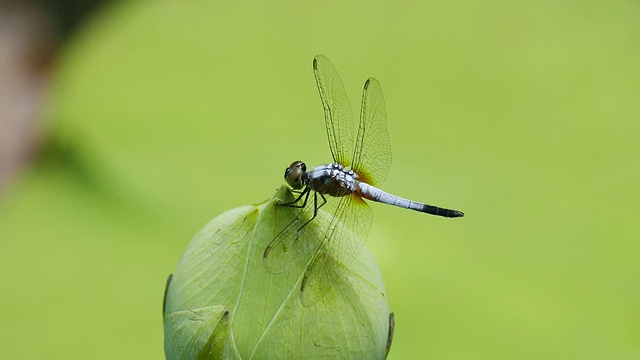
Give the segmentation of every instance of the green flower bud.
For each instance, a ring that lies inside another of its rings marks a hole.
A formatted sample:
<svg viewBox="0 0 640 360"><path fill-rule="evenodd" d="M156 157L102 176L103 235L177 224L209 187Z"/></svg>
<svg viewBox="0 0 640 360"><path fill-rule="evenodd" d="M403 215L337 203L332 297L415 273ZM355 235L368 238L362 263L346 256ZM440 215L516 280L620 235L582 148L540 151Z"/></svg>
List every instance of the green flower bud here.
<svg viewBox="0 0 640 360"><path fill-rule="evenodd" d="M266 202L253 206L244 206L224 213L207 224L193 239L185 251L174 274L167 283L164 307L165 354L168 359L293 359L341 358L381 359L386 356L391 337L389 309L380 272L371 254L364 248L352 263L342 266L340 276L328 277L337 280L311 305L301 302L301 285L312 254L293 265L290 270L275 274L269 271L264 259L266 247L282 229L294 219L299 209L277 205L291 201L293 197L288 187L283 186ZM317 218L308 224L320 239L332 216L321 209Z"/></svg>

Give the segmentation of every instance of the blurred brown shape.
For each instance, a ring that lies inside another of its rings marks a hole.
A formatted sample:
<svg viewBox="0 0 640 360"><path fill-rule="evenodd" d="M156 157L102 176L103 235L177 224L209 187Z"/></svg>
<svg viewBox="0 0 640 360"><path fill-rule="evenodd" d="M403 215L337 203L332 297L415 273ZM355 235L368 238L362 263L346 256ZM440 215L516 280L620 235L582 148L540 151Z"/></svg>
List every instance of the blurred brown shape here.
<svg viewBox="0 0 640 360"><path fill-rule="evenodd" d="M0 2L0 193L5 190L12 179L18 174L19 170L33 158L42 137L42 111L46 98L52 62L57 45L56 31L53 21L47 12L35 4L27 1L15 2Z"/></svg>

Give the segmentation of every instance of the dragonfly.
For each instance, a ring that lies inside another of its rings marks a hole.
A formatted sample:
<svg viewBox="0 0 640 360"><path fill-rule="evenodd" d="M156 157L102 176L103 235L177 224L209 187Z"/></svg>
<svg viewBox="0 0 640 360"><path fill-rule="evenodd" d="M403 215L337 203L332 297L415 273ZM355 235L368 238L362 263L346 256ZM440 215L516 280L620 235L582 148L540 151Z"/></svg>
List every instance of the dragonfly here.
<svg viewBox="0 0 640 360"><path fill-rule="evenodd" d="M264 250L263 257L269 272L279 273L289 270L304 257L309 261L301 281L300 292L303 305L309 307L316 303L340 278L363 247L373 219L371 208L364 199L425 213L450 218L464 217L464 212L413 201L390 194L376 187L386 179L391 163L391 148L387 128L387 115L380 82L371 76L364 84L360 118L355 139L352 111L343 83L337 71L328 58L318 54L313 60L313 69L324 112L326 130L333 162L318 166L308 171L305 162L295 161L285 170L284 179L297 195L293 201L279 205L300 209L296 217L273 238ZM319 231L310 225L319 215L319 209L325 207L332 214L325 228Z"/></svg>

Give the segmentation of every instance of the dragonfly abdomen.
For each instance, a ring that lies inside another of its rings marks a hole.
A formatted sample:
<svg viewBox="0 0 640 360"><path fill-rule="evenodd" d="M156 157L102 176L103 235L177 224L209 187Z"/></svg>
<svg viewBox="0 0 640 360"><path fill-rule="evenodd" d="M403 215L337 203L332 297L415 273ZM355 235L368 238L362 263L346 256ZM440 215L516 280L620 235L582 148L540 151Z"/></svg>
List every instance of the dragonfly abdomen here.
<svg viewBox="0 0 640 360"><path fill-rule="evenodd" d="M456 210L447 209L431 205L416 202L393 195L385 192L367 183L359 182L357 192L360 196L369 200L387 204L399 207L413 210L434 215L452 218L455 217L461 217L465 214Z"/></svg>

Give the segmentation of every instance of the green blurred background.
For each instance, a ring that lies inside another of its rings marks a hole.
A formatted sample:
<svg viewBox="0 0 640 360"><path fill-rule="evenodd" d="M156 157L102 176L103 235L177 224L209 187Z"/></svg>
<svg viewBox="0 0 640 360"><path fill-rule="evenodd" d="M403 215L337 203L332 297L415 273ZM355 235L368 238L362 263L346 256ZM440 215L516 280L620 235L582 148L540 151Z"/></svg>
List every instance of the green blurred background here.
<svg viewBox="0 0 640 360"><path fill-rule="evenodd" d="M340 2L139 2L111 3L92 12L64 41L56 58L39 149L0 197L0 305L2 357L9 359L156 359L164 357L161 306L166 276L173 271L187 242L208 220L229 209L266 200L283 182L283 170L294 159L317 165L330 161L321 107L310 63L315 54L326 54L340 72L357 114L363 82L371 75L380 79L386 100L394 161L383 189L408 198L464 211L466 218L450 220L373 204L375 219L367 244L380 264L397 325L390 359L640 359L640 233L633 223L640 200L640 106L640 4L636 1Z"/></svg>

